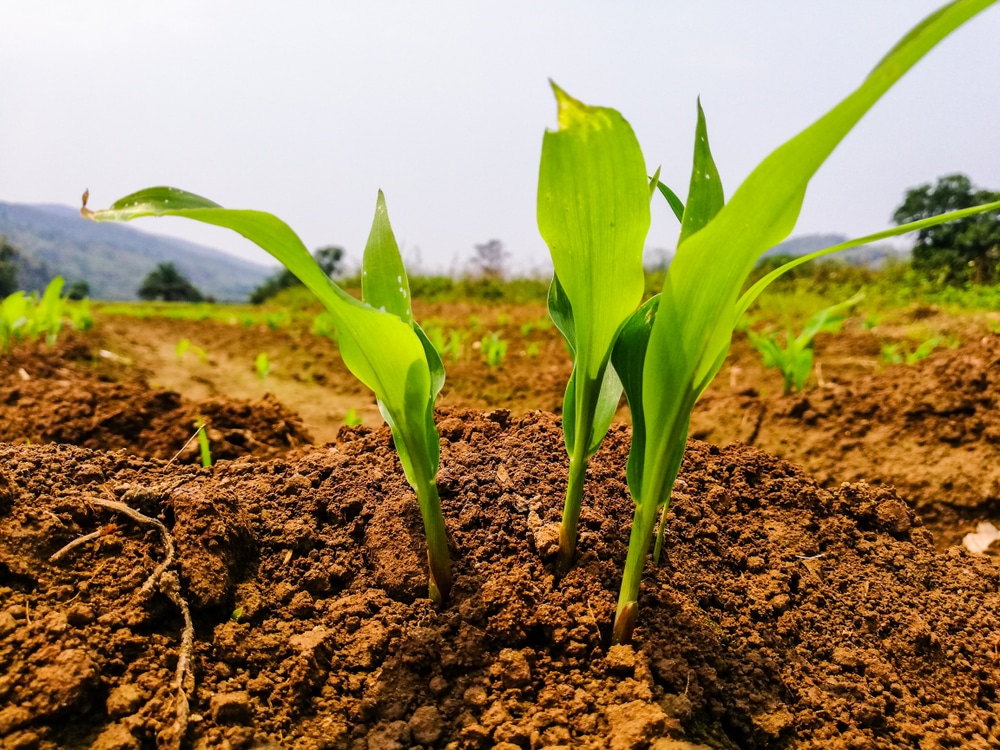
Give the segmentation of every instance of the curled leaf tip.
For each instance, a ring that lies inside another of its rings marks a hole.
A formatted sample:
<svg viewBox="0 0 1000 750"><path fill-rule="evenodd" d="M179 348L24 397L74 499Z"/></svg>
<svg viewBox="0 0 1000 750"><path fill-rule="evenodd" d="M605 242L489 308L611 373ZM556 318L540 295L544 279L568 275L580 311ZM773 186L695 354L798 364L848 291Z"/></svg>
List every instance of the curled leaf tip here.
<svg viewBox="0 0 1000 750"><path fill-rule="evenodd" d="M81 215L85 218L90 218L94 212L87 207L89 196L89 188L87 188L82 195L82 203L80 211Z"/></svg>
<svg viewBox="0 0 1000 750"><path fill-rule="evenodd" d="M569 95L555 83L550 81L557 101L558 109L558 121L559 129L568 129L576 125L582 124L588 120L587 115L593 112L595 108L589 106Z"/></svg>

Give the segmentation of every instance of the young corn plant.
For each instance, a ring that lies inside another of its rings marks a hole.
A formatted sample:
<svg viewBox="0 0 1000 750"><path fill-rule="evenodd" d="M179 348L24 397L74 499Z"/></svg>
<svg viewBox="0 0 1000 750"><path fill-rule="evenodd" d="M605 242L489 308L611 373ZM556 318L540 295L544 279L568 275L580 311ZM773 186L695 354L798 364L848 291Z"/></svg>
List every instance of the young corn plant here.
<svg viewBox="0 0 1000 750"><path fill-rule="evenodd" d="M802 391L808 378L812 371L814 355L814 338L821 332L834 333L839 331L845 319L846 312L856 305L864 296L861 291L849 299L824 309L809 318L800 334L795 337L789 328L784 332L785 346L779 344L777 335L773 333L757 333L750 330L746 331L748 339L761 356L764 366L779 369L783 377L785 394Z"/></svg>
<svg viewBox="0 0 1000 750"><path fill-rule="evenodd" d="M362 302L349 295L325 274L293 230L274 215L258 211L226 209L205 198L173 188L155 187L128 195L104 210L92 211L86 207L88 193L84 192L82 215L96 221L124 221L147 216L178 216L232 229L270 253L301 280L323 303L336 328L343 361L355 376L375 393L381 413L390 427L405 476L415 492L423 518L428 549L430 598L441 604L448 596L452 580L446 532L436 481L441 447L433 417L433 406L444 382L443 363L412 315L408 281L381 191L378 196L372 228L364 253L362 276Z"/></svg>
<svg viewBox="0 0 1000 750"><path fill-rule="evenodd" d="M0 302L0 352L6 352L14 341L25 340L35 340L44 335L49 346L54 344L62 327L64 314L67 306L65 299L61 296L65 280L58 276L51 280L40 297L35 293L28 295L21 291L14 292ZM89 320L89 307L87 316Z"/></svg>
<svg viewBox="0 0 1000 750"><path fill-rule="evenodd" d="M709 144L704 116L699 105L692 174L686 204L653 177L682 223L677 250L664 279L662 292L629 315L637 297L630 284L618 281L642 246L649 220L642 217L648 195L642 157L627 125L615 111L582 105L559 91L559 132L545 134L539 190L539 226L552 251L555 268L553 318L575 347L574 376L567 391L566 414L580 431L566 441L572 457L589 455L575 441L598 433L586 407L599 401L592 393L606 384L609 370L619 376L632 412L633 434L626 479L636 506L612 637L616 644L630 640L636 623L641 578L659 515L662 519L683 458L692 407L722 366L738 321L767 284L793 267L826 254L999 207L999 202L945 214L843 243L791 261L740 293L758 257L788 236L796 223L809 180L854 125L908 69L949 33L990 4L993 0L958 0L937 11L906 35L883 59L856 90L807 129L767 156L726 203ZM613 345L612 370L600 352ZM587 398L569 397L575 390L589 390ZM656 552L662 542L662 522Z"/></svg>
<svg viewBox="0 0 1000 750"><path fill-rule="evenodd" d="M567 488L559 535L557 572L565 573L574 561L587 464L608 431L622 394L622 385L610 359L618 332L641 301L644 287L642 253L650 222L650 195L645 162L632 128L616 110L588 106L573 98L553 83L558 109L558 129L544 133L537 200L538 226L552 257L555 270L548 297L549 315L564 337L574 364L565 393L562 417L564 440L569 456Z"/></svg>
<svg viewBox="0 0 1000 750"><path fill-rule="evenodd" d="M491 332L487 336L483 337L479 343L483 359L490 368L495 368L501 366L505 360L508 344L496 332Z"/></svg>
<svg viewBox="0 0 1000 750"><path fill-rule="evenodd" d="M208 468L212 466L212 462L209 439L207 432L207 426L203 417L198 416L195 423L199 448L199 454L201 463L203 467Z"/></svg>
<svg viewBox="0 0 1000 750"><path fill-rule="evenodd" d="M890 364L900 364L913 365L928 357L943 341L942 337L937 336L926 339L914 348L904 343L883 343L880 348L883 361Z"/></svg>
<svg viewBox="0 0 1000 750"><path fill-rule="evenodd" d="M255 369L259 382L263 383L270 373L271 365L268 356L266 352L259 352L255 359Z"/></svg>

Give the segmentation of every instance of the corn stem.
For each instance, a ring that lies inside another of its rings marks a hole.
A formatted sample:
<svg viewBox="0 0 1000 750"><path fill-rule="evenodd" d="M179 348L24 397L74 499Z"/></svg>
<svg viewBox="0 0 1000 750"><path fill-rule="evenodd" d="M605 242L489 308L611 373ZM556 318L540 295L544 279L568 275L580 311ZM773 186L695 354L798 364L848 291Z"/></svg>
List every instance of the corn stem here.
<svg viewBox="0 0 1000 750"><path fill-rule="evenodd" d="M580 386L585 390L576 401L576 429L573 449L569 459L567 490L559 533L559 547L556 564L557 575L565 575L573 565L576 553L579 519L589 458L588 450L593 428L594 403L599 389L595 389L592 382L584 379Z"/></svg>
<svg viewBox="0 0 1000 750"><path fill-rule="evenodd" d="M642 577L660 510L660 525L655 558L657 562L662 544L662 535L671 493L679 472L685 449L690 410L689 408L673 427L670 443L675 449L660 454L654 466L646 468L651 471L649 485L643 484L642 496L636 507L630 535L629 546L612 635L613 644L630 643L638 613L638 601Z"/></svg>
<svg viewBox="0 0 1000 750"><path fill-rule="evenodd" d="M433 477L418 477L414 486L423 519L428 553L429 583L429 596L436 604L441 605L448 599L452 585L450 561L446 530L436 482Z"/></svg>

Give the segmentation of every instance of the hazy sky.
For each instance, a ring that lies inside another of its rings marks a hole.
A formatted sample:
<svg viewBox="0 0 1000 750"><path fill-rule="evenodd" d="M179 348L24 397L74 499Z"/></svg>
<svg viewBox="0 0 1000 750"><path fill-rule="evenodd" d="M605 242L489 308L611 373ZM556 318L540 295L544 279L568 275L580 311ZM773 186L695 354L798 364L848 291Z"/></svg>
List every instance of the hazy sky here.
<svg viewBox="0 0 1000 750"><path fill-rule="evenodd" d="M357 260L367 238L378 188L385 190L392 224L408 262L427 270L460 268L476 243L500 238L521 267L544 266L547 253L534 217L542 132L556 123L549 78L586 103L616 107L634 126L651 171L662 164L664 180L683 195L688 182L697 95L706 110L713 149L728 196L761 159L848 94L906 31L939 5L938 0L736 0L597 2L588 0L476 2L347 2L180 0L164 3L117 0L0 2L0 202L77 204L85 187L97 209L138 188L166 184L196 192L229 207L265 209L287 220L310 248L339 243ZM1000 190L1000 8L993 7L947 39L901 81L853 131L812 182L796 234L832 231L859 234L885 229L906 188L961 170L982 186ZM145 219L132 226L188 238L262 262L270 258L238 236L178 219ZM678 225L658 200L647 248L674 248Z"/></svg>

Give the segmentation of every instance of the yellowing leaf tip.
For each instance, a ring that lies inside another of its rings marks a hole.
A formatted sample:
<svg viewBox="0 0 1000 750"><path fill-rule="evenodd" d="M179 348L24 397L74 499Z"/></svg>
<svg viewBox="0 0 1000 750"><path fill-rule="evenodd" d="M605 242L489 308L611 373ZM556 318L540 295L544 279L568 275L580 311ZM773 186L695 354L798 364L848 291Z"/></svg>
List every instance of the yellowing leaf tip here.
<svg viewBox="0 0 1000 750"><path fill-rule="evenodd" d="M558 110L558 121L559 129L564 130L587 122L596 109L587 105L571 96L558 86L554 81L550 82L557 100Z"/></svg>

